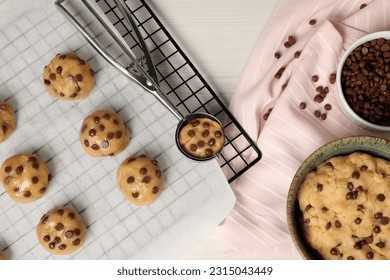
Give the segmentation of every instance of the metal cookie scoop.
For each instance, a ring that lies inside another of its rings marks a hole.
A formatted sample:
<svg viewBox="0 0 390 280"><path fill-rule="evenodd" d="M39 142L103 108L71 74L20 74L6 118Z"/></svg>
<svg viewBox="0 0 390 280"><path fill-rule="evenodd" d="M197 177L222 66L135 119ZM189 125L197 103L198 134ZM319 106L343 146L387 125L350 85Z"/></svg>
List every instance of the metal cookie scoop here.
<svg viewBox="0 0 390 280"><path fill-rule="evenodd" d="M193 160L200 161L205 161L216 157L222 148L218 151L208 152L206 155L199 157L188 152L179 141L179 136L182 129L191 122L197 119L206 118L216 123L221 127L222 137L224 137L223 129L219 120L210 114L201 112L192 113L184 117L171 102L166 96L159 86L156 71L149 52L144 40L137 27L127 6L123 0L114 0L114 1L125 20L132 28L144 53L144 57L141 59L137 58L127 43L118 36L104 20L86 0L82 0L83 3L98 21L124 53L132 62L131 67L132 71L122 65L110 55L108 51L97 40L60 4L66 0L57 0L55 4L57 8L76 28L80 33L91 45L97 52L124 75L137 83L156 98L161 103L179 120L176 131L176 144L179 150L187 157ZM147 63L148 72L140 63Z"/></svg>

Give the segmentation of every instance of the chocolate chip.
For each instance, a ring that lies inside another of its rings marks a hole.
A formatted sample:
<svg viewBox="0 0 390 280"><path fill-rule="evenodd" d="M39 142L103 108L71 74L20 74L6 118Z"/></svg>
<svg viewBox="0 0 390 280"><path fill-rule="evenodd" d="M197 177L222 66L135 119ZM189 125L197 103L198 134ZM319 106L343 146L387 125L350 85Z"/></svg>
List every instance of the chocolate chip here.
<svg viewBox="0 0 390 280"><path fill-rule="evenodd" d="M296 42L296 40L294 36L288 36L288 42L292 45L294 45Z"/></svg>
<svg viewBox="0 0 390 280"><path fill-rule="evenodd" d="M320 192L322 192L323 188L323 185L321 184L317 184L317 190Z"/></svg>
<svg viewBox="0 0 390 280"><path fill-rule="evenodd" d="M18 166L15 171L16 173L16 174L20 175L24 170L23 166Z"/></svg>
<svg viewBox="0 0 390 280"><path fill-rule="evenodd" d="M66 55L60 55L59 58L60 60L64 60L66 57Z"/></svg>
<svg viewBox="0 0 390 280"><path fill-rule="evenodd" d="M105 126L103 125L99 125L99 131L104 131L105 130Z"/></svg>
<svg viewBox="0 0 390 280"><path fill-rule="evenodd" d="M368 260L369 259L373 259L374 255L373 252L367 252L366 256Z"/></svg>
<svg viewBox="0 0 390 280"><path fill-rule="evenodd" d="M326 112L325 114L324 112L323 115L322 113L320 117L321 119L322 120L326 120L327 116Z"/></svg>
<svg viewBox="0 0 390 280"><path fill-rule="evenodd" d="M374 214L374 218L377 219L381 219L383 217L383 213L382 212L378 212Z"/></svg>
<svg viewBox="0 0 390 280"><path fill-rule="evenodd" d="M63 67L59 66L56 68L56 72L59 74L61 74L63 69L61 68Z"/></svg>
<svg viewBox="0 0 390 280"><path fill-rule="evenodd" d="M315 25L317 21L315 19L311 19L309 22L310 25Z"/></svg>
<svg viewBox="0 0 390 280"><path fill-rule="evenodd" d="M294 58L296 58L296 59L300 57L301 53L301 51L296 51L294 54Z"/></svg>
<svg viewBox="0 0 390 280"><path fill-rule="evenodd" d="M342 225L340 221L338 220L336 220L335 223L336 228L340 228Z"/></svg>
<svg viewBox="0 0 390 280"><path fill-rule="evenodd" d="M94 129L90 129L89 132L89 136L94 137L96 134L96 130Z"/></svg>
<svg viewBox="0 0 390 280"><path fill-rule="evenodd" d="M62 97L66 96L61 92L60 91L60 96Z"/></svg>
<svg viewBox="0 0 390 280"><path fill-rule="evenodd" d="M50 249L54 249L55 248L55 244L56 243L53 242L49 243L49 247Z"/></svg>
<svg viewBox="0 0 390 280"><path fill-rule="evenodd" d="M35 162L38 160L33 156L32 156L28 158L28 162Z"/></svg>
<svg viewBox="0 0 390 280"><path fill-rule="evenodd" d="M93 77L95 73L93 69L89 69L91 70L89 71L91 76Z"/></svg>
<svg viewBox="0 0 390 280"><path fill-rule="evenodd" d="M209 157L213 155L213 151L210 149L206 149L206 151L205 152L207 157Z"/></svg>
<svg viewBox="0 0 390 280"><path fill-rule="evenodd" d="M83 76L80 74L78 74L75 76L75 80L79 82L81 82L83 80Z"/></svg>
<svg viewBox="0 0 390 280"><path fill-rule="evenodd" d="M209 140L208 145L210 146L214 146L216 142L214 138L213 138Z"/></svg>
<svg viewBox="0 0 390 280"><path fill-rule="evenodd" d="M10 173L12 171L12 167L8 166L7 167L6 166L4 170L6 173Z"/></svg>
<svg viewBox="0 0 390 280"><path fill-rule="evenodd" d="M373 236L370 236L365 239L365 240L367 244L372 244L374 241Z"/></svg>
<svg viewBox="0 0 390 280"><path fill-rule="evenodd" d="M267 113L263 115L263 119L266 120L268 119L270 114L268 113Z"/></svg>
<svg viewBox="0 0 390 280"><path fill-rule="evenodd" d="M318 75L313 75L312 78L313 83L314 82L318 82L319 79Z"/></svg>
<svg viewBox="0 0 390 280"><path fill-rule="evenodd" d="M187 135L191 137L195 136L195 134L194 130L189 130L187 134L189 134Z"/></svg>
<svg viewBox="0 0 390 280"><path fill-rule="evenodd" d="M291 43L287 41L287 42L284 43L284 47L286 48L290 48L291 47Z"/></svg>
<svg viewBox="0 0 390 280"><path fill-rule="evenodd" d="M61 231L64 227L62 223L58 223L55 227L55 228L57 231Z"/></svg>
<svg viewBox="0 0 390 280"><path fill-rule="evenodd" d="M147 172L147 168L144 168L144 167L140 169L140 174L145 175Z"/></svg>
<svg viewBox="0 0 390 280"><path fill-rule="evenodd" d="M35 161L32 165L32 166L34 169L38 169L39 168L39 164L36 162Z"/></svg>
<svg viewBox="0 0 390 280"><path fill-rule="evenodd" d="M192 151L196 151L197 149L197 145L193 144L190 145L190 150Z"/></svg>
<svg viewBox="0 0 390 280"><path fill-rule="evenodd" d="M200 121L198 120L193 120L191 123L193 127L195 127L199 125Z"/></svg>
<svg viewBox="0 0 390 280"><path fill-rule="evenodd" d="M356 259L352 256L349 256L348 255L347 260L353 260Z"/></svg>
<svg viewBox="0 0 390 280"><path fill-rule="evenodd" d="M100 149L99 145L95 144L94 144L90 147L94 150L99 150Z"/></svg>
<svg viewBox="0 0 390 280"><path fill-rule="evenodd" d="M47 87L48 86L51 84L50 80L44 79L44 83Z"/></svg>
<svg viewBox="0 0 390 280"><path fill-rule="evenodd" d="M375 226L373 230L374 233L380 233L381 232L381 228L379 226Z"/></svg>
<svg viewBox="0 0 390 280"><path fill-rule="evenodd" d="M115 125L119 125L119 121L116 119L114 119L113 122Z"/></svg>
<svg viewBox="0 0 390 280"><path fill-rule="evenodd" d="M361 243L363 242L359 241L355 243L354 248L359 250L362 249L363 244Z"/></svg>
<svg viewBox="0 0 390 280"><path fill-rule="evenodd" d="M66 231L65 233L65 237L69 239L73 237L74 233L73 231Z"/></svg>
<svg viewBox="0 0 390 280"><path fill-rule="evenodd" d="M306 108L307 106L305 102L301 102L299 106L301 110L307 109Z"/></svg>
<svg viewBox="0 0 390 280"><path fill-rule="evenodd" d="M381 222L382 225L386 225L389 224L390 220L388 217L382 217L380 222Z"/></svg>
<svg viewBox="0 0 390 280"><path fill-rule="evenodd" d="M159 190L160 189L156 186L154 186L152 190L153 195L154 194L157 194Z"/></svg>
<svg viewBox="0 0 390 280"><path fill-rule="evenodd" d="M139 193L137 192L133 192L132 195L133 198L137 198L139 195Z"/></svg>
<svg viewBox="0 0 390 280"><path fill-rule="evenodd" d="M205 137L209 136L209 130L206 130L202 132L202 136Z"/></svg>
<svg viewBox="0 0 390 280"><path fill-rule="evenodd" d="M281 55L279 52L275 52L274 55L275 58L278 59L282 56Z"/></svg>
<svg viewBox="0 0 390 280"><path fill-rule="evenodd" d="M385 247L385 243L381 241L377 243L376 242L376 246L380 248L384 248Z"/></svg>
<svg viewBox="0 0 390 280"><path fill-rule="evenodd" d="M60 250L65 250L67 246L65 244L61 244L59 247Z"/></svg>
<svg viewBox="0 0 390 280"><path fill-rule="evenodd" d="M329 209L326 207L322 207L321 211L324 213L326 213Z"/></svg>
<svg viewBox="0 0 390 280"><path fill-rule="evenodd" d="M355 224L360 224L362 221L363 220L359 217L354 220Z"/></svg>
<svg viewBox="0 0 390 280"><path fill-rule="evenodd" d="M222 137L222 132L218 131L217 130L214 134L216 138L218 138Z"/></svg>
<svg viewBox="0 0 390 280"><path fill-rule="evenodd" d="M58 209L57 212L58 215L62 216L64 214L64 210L62 209Z"/></svg>
<svg viewBox="0 0 390 280"><path fill-rule="evenodd" d="M307 211L312 208L312 205L308 204L305 208L305 211Z"/></svg>
<svg viewBox="0 0 390 280"><path fill-rule="evenodd" d="M109 120L111 116L109 115L111 114L105 113L103 116L104 119Z"/></svg>
<svg viewBox="0 0 390 280"><path fill-rule="evenodd" d="M197 142L197 147L201 148L204 147L204 141L201 140Z"/></svg>
<svg viewBox="0 0 390 280"><path fill-rule="evenodd" d="M308 218L304 220L304 224L309 224L310 223L310 219Z"/></svg>
<svg viewBox="0 0 390 280"><path fill-rule="evenodd" d="M366 7L368 5L366 4L362 4L360 7L360 9L362 9Z"/></svg>
<svg viewBox="0 0 390 280"><path fill-rule="evenodd" d="M151 177L149 176L145 176L142 181L142 182L147 184L148 183L151 181Z"/></svg>
<svg viewBox="0 0 390 280"><path fill-rule="evenodd" d="M51 81L52 79L52 81L56 80L56 74L54 73L50 73L49 77Z"/></svg>
<svg viewBox="0 0 390 280"><path fill-rule="evenodd" d="M12 179L12 177L11 176L7 176L4 180L5 183L8 184L9 184Z"/></svg>
<svg viewBox="0 0 390 280"><path fill-rule="evenodd" d="M31 178L33 184L37 184L39 182L39 178L35 176L33 178L32 176L32 180Z"/></svg>
<svg viewBox="0 0 390 280"><path fill-rule="evenodd" d="M155 172L157 177L160 178L161 176L161 171L160 170L156 170L156 172Z"/></svg>
<svg viewBox="0 0 390 280"><path fill-rule="evenodd" d="M332 108L331 104L325 104L324 109L328 111L330 111Z"/></svg>
<svg viewBox="0 0 390 280"><path fill-rule="evenodd" d="M330 229L332 225L331 222L328 222L326 225L326 230L329 230Z"/></svg>
<svg viewBox="0 0 390 280"><path fill-rule="evenodd" d="M360 173L358 171L354 171L351 176L353 177L351 178L358 179L360 178Z"/></svg>
<svg viewBox="0 0 390 280"><path fill-rule="evenodd" d="M152 162L152 164L156 166L158 165L158 161L154 159L150 161Z"/></svg>
<svg viewBox="0 0 390 280"><path fill-rule="evenodd" d="M74 230L75 235L78 236L81 234L81 230L77 228Z"/></svg>
<svg viewBox="0 0 390 280"><path fill-rule="evenodd" d="M39 190L40 193L44 193L46 190L46 188L44 187Z"/></svg>
<svg viewBox="0 0 390 280"><path fill-rule="evenodd" d="M81 242L80 239L75 239L72 243L74 246L78 246Z"/></svg>
<svg viewBox="0 0 390 280"><path fill-rule="evenodd" d="M359 204L357 208L358 211L362 211L364 208L365 207L361 204Z"/></svg>
<svg viewBox="0 0 390 280"><path fill-rule="evenodd" d="M84 145L87 147L89 147L89 142L86 138L84 141Z"/></svg>
<svg viewBox="0 0 390 280"><path fill-rule="evenodd" d="M13 190L15 193L19 192L20 188L19 190L19 187L14 187Z"/></svg>
<svg viewBox="0 0 390 280"><path fill-rule="evenodd" d="M138 157L142 158L146 158L147 156L144 154L142 154Z"/></svg>
<svg viewBox="0 0 390 280"><path fill-rule="evenodd" d="M376 198L378 201L383 202L385 199L385 195L381 193L377 195Z"/></svg>
<svg viewBox="0 0 390 280"><path fill-rule="evenodd" d="M31 196L31 192L29 191L25 191L23 195L25 195L23 196L27 198Z"/></svg>
<svg viewBox="0 0 390 280"><path fill-rule="evenodd" d="M74 93L71 95L70 96L71 98L75 98L77 95L76 91L75 93Z"/></svg>
<svg viewBox="0 0 390 280"><path fill-rule="evenodd" d="M321 112L317 110L315 111L314 112L314 116L318 118L320 118L321 114Z"/></svg>
<svg viewBox="0 0 390 280"><path fill-rule="evenodd" d="M49 242L51 238L50 237L49 235L45 235L43 238L43 241L48 242Z"/></svg>
<svg viewBox="0 0 390 280"><path fill-rule="evenodd" d="M114 138L115 136L116 135L112 132L109 132L107 135L107 139L110 140Z"/></svg>
<svg viewBox="0 0 390 280"><path fill-rule="evenodd" d="M333 255L338 255L338 251L337 248L331 248L330 253Z"/></svg>
<svg viewBox="0 0 390 280"><path fill-rule="evenodd" d="M75 214L73 213L69 213L68 216L69 219L72 220L75 218Z"/></svg>

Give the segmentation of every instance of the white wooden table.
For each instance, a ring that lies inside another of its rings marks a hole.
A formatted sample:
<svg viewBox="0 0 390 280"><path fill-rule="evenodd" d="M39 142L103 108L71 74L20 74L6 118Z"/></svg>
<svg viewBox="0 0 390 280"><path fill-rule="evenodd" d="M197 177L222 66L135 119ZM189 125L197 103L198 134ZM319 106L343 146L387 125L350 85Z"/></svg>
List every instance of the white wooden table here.
<svg viewBox="0 0 390 280"><path fill-rule="evenodd" d="M173 36L225 104L229 104L234 88L267 21L278 0L199 0L195 1L189 0L149 0L148 2ZM199 236L197 243L191 245L191 249L187 250L180 258L189 259L223 259L220 242L215 229L212 229L207 236ZM1 4L8 0L0 0Z"/></svg>

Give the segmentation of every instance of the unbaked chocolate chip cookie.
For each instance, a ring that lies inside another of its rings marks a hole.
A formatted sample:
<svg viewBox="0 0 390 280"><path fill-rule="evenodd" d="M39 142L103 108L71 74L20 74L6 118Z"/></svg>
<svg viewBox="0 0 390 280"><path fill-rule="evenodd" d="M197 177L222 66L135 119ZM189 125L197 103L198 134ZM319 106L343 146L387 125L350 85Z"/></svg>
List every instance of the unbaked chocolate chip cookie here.
<svg viewBox="0 0 390 280"><path fill-rule="evenodd" d="M1 101L0 104L0 123L1 127L0 132L0 143L7 139L14 130L16 126L16 123L15 116L12 104L8 102Z"/></svg>
<svg viewBox="0 0 390 280"><path fill-rule="evenodd" d="M148 157L145 155L134 157L129 157L122 163L117 172L117 185L127 199L132 203L136 205L145 205L150 204L155 201L162 191L164 187L164 179L162 171L157 161Z"/></svg>
<svg viewBox="0 0 390 280"><path fill-rule="evenodd" d="M86 61L78 57L76 53L70 52L71 53L57 54L45 68L44 70L43 81L49 94L62 100L77 100L82 99L88 96L92 89L94 84L94 72Z"/></svg>
<svg viewBox="0 0 390 280"><path fill-rule="evenodd" d="M106 110L99 111L96 111L85 118L82 124L80 132L80 143L88 155L97 157L98 156L113 156L118 154L126 148L129 142L129 133L123 121L119 115L112 111Z"/></svg>
<svg viewBox="0 0 390 280"><path fill-rule="evenodd" d="M78 212L71 208L67 207L59 207L51 210L42 217L36 229L37 236L40 243L48 252L58 255L63 255L72 253L80 248L85 241L87 229L84 221Z"/></svg>
<svg viewBox="0 0 390 280"><path fill-rule="evenodd" d="M179 143L184 152L189 155L196 158L207 158L212 156L215 154L220 152L224 145L224 136L223 131L219 123L208 118L198 118L193 120L183 127L179 133Z"/></svg>
<svg viewBox="0 0 390 280"><path fill-rule="evenodd" d="M304 235L309 245L320 253L324 259L390 259L390 162L380 158L376 158L364 153L354 153L347 156L341 156L332 158L307 175L298 194L299 206L303 214L302 227Z"/></svg>
<svg viewBox="0 0 390 280"><path fill-rule="evenodd" d="M29 154L21 154L10 157L1 165L0 176L1 181L6 191L11 198L21 203L28 203L36 200L42 197L47 190L51 175L46 162L37 156Z"/></svg>

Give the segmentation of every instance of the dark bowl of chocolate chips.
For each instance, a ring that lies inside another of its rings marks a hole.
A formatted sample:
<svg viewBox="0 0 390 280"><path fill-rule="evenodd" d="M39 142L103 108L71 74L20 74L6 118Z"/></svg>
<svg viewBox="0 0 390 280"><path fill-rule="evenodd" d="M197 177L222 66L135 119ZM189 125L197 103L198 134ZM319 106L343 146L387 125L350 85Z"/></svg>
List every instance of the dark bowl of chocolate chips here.
<svg viewBox="0 0 390 280"><path fill-rule="evenodd" d="M338 69L336 78L338 91L337 97L341 108L344 114L354 123L368 130L383 131L390 131L390 31L383 31L381 32L372 33L361 38L357 41L346 51L341 60Z"/></svg>

